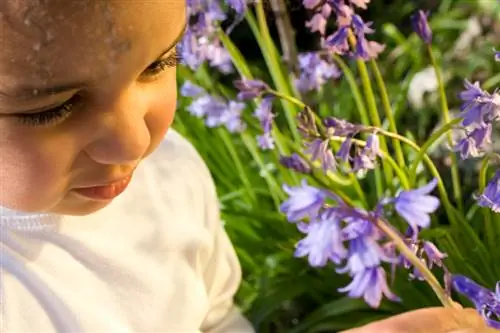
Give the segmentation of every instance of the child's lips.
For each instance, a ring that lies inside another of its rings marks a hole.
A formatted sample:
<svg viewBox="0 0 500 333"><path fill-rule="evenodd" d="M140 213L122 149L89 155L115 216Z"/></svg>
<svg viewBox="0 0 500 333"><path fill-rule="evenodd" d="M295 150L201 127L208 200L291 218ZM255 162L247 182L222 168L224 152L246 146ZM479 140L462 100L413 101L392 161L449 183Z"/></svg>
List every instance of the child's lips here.
<svg viewBox="0 0 500 333"><path fill-rule="evenodd" d="M118 180L114 180L109 182L104 182L104 185L98 185L86 187L79 188L73 189L76 193L89 199L101 201L106 201L111 200L115 198L125 191L129 184L133 175L131 174L124 178Z"/></svg>

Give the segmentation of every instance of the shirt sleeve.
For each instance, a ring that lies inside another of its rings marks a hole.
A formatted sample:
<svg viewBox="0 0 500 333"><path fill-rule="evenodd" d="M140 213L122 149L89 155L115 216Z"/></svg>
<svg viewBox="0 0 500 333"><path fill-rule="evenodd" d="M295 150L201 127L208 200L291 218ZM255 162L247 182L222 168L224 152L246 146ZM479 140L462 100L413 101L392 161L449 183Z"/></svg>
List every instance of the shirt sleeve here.
<svg viewBox="0 0 500 333"><path fill-rule="evenodd" d="M254 329L248 321L241 313L234 303L233 298L239 287L241 280L241 268L235 251L221 223L219 206L214 183L207 169L209 183L206 190L207 194L205 212L207 221L207 225L211 230L214 237L214 243L211 255L208 256L208 261L205 267L204 275L204 279L210 305L208 313L202 325L201 330L204 333L253 333Z"/></svg>

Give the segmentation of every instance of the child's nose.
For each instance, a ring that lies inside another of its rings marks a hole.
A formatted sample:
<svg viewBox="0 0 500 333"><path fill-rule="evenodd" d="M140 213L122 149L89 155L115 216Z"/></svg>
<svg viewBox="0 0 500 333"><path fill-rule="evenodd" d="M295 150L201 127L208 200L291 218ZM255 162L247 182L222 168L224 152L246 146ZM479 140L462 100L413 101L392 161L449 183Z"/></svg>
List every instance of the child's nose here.
<svg viewBox="0 0 500 333"><path fill-rule="evenodd" d="M140 94L129 93L123 94L116 100L112 103L107 104L102 114L98 115L98 124L96 124L94 140L89 144L85 150L88 155L95 161L102 164L113 164L118 165L131 164L135 164L147 151L151 141L151 135L146 122L145 117L148 110L147 101L140 97Z"/></svg>

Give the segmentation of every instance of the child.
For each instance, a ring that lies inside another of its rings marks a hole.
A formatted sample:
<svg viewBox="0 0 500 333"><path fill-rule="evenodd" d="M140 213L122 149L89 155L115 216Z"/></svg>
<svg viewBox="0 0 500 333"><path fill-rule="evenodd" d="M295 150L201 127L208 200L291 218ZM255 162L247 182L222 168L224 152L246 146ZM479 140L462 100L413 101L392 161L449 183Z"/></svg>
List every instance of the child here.
<svg viewBox="0 0 500 333"><path fill-rule="evenodd" d="M182 0L134 1L112 0L87 1L70 0L0 1L0 257L1 273L0 332L169 332L173 333L216 332L253 332L252 328L235 307L232 299L239 285L241 274L236 255L220 222L216 192L208 170L192 146L170 129L176 105L176 61L175 46L182 36L186 25L186 3Z"/></svg>

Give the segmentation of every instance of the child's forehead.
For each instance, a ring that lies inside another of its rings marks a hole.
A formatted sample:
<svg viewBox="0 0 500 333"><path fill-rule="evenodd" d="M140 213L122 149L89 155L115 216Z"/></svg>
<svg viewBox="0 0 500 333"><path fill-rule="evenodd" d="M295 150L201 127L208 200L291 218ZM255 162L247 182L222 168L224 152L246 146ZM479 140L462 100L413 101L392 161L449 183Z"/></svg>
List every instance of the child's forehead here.
<svg viewBox="0 0 500 333"><path fill-rule="evenodd" d="M0 5L0 32L2 36L0 40L0 84L5 80L22 77L28 80L49 80L67 75L84 78L94 75L106 75L106 71L123 56L133 52L133 59L141 59L148 56L167 44L178 35L185 21L185 6L183 0L134 1L113 1L47 0L44 6L31 9L17 6L11 7Z"/></svg>

